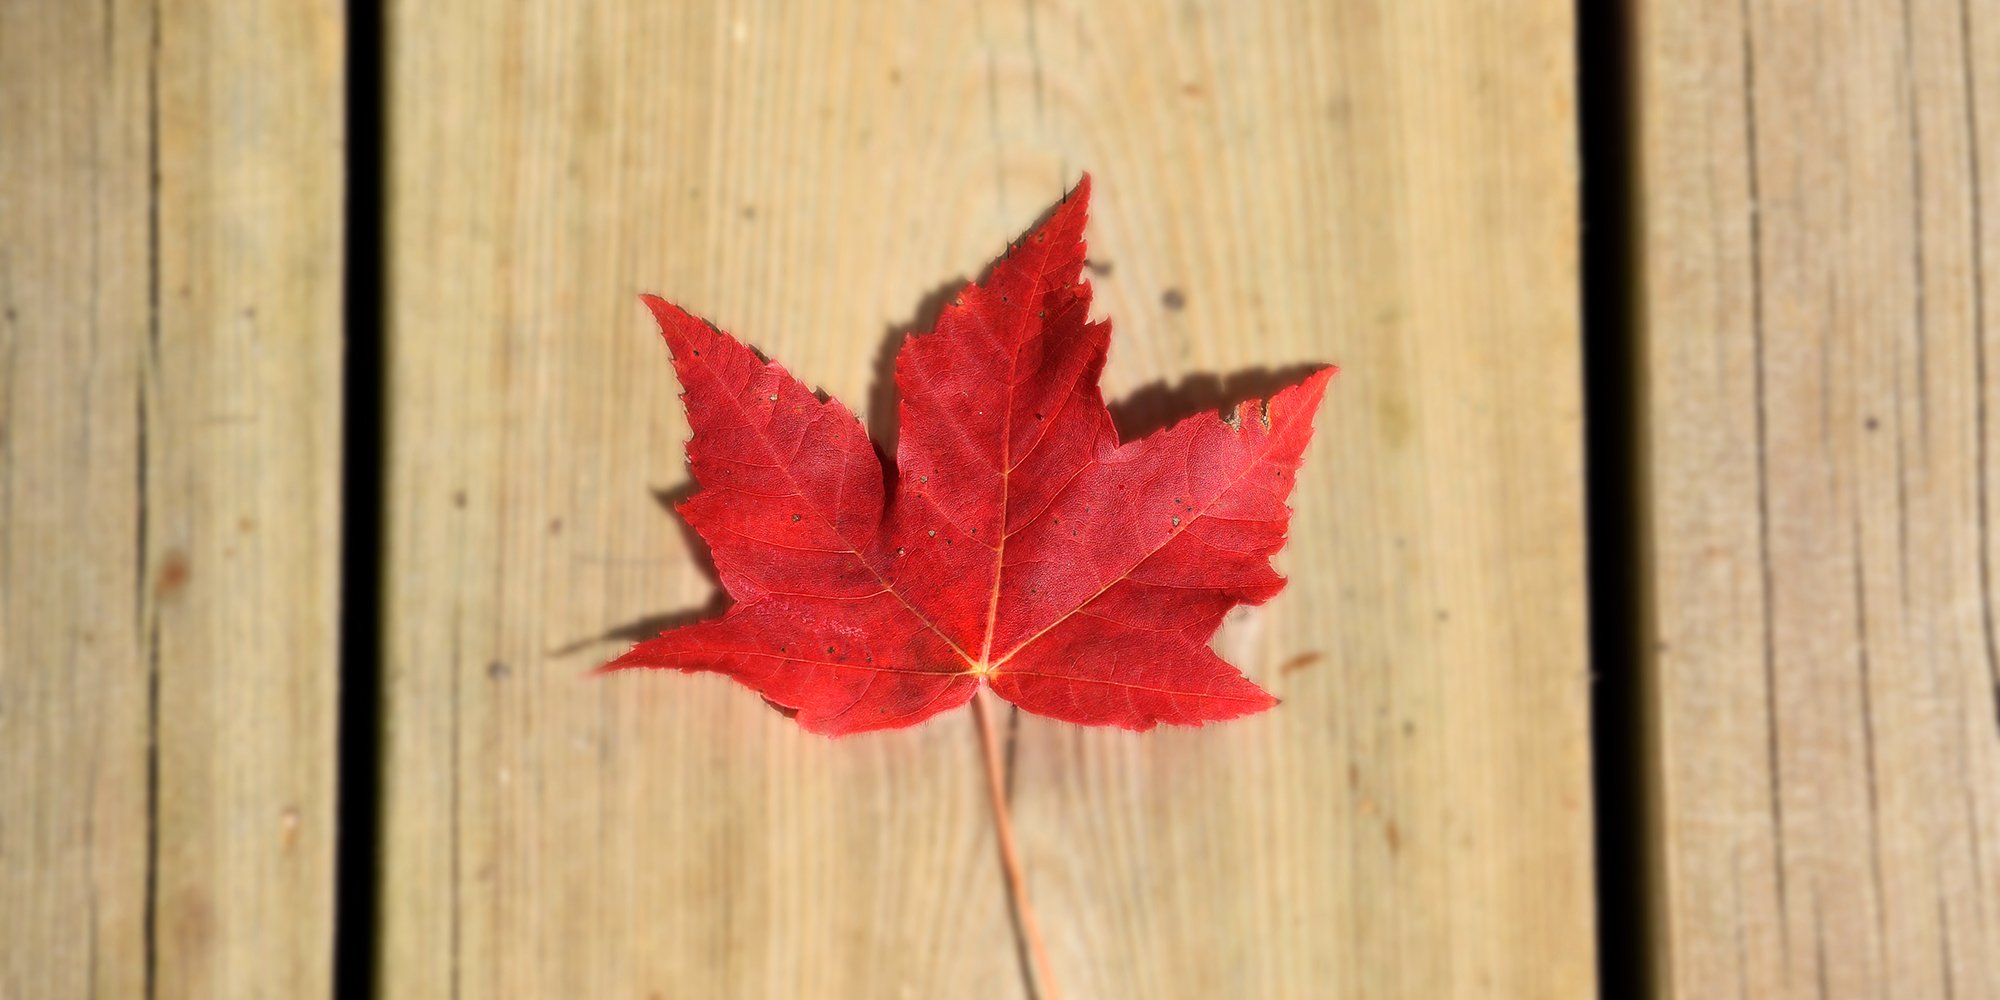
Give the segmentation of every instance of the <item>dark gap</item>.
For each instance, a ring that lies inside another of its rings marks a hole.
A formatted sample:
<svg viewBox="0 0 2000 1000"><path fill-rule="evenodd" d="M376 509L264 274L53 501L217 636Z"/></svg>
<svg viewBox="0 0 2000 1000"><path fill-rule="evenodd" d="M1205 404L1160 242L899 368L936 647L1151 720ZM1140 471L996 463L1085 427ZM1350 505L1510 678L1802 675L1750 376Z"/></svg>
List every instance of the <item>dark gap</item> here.
<svg viewBox="0 0 2000 1000"><path fill-rule="evenodd" d="M1645 610L1641 336L1639 302L1637 131L1633 63L1636 53L1628 3L1578 0L1576 33L1581 191L1581 254L1589 637L1598 950L1601 995L1607 998L1647 997L1653 994L1650 816L1645 685L1648 659Z"/></svg>
<svg viewBox="0 0 2000 1000"><path fill-rule="evenodd" d="M343 315L345 343L343 398L338 816L336 830L333 994L337 997L370 997L376 992L380 858L382 621L381 614L385 538L383 521L387 435L384 408L388 403L385 339L387 246L385 238L386 110L382 81L384 52L382 14L378 0L348 0L345 240Z"/></svg>

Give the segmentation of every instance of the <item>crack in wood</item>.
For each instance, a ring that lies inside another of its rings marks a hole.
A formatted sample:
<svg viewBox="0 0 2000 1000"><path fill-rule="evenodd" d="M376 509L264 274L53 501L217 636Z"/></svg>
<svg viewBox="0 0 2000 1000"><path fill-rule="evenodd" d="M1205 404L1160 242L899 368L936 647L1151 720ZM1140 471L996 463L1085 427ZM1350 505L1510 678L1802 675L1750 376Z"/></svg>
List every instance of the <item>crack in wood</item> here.
<svg viewBox="0 0 2000 1000"><path fill-rule="evenodd" d="M1756 441L1758 540L1761 586L1769 809L1781 942L1785 951L1789 952L1787 870L1782 793L1782 766L1775 635L1775 588L1770 532L1771 525L1764 287L1761 258L1763 250L1757 128L1756 54L1753 19L1749 0L1740 0L1746 162L1748 181L1748 205Z"/></svg>

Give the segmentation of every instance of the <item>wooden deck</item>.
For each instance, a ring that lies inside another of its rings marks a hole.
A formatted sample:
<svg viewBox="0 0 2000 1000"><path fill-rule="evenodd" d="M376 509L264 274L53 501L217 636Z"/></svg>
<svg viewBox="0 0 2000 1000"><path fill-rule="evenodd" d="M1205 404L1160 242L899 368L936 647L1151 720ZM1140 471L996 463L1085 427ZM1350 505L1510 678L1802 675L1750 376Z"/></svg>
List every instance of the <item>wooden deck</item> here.
<svg viewBox="0 0 2000 1000"><path fill-rule="evenodd" d="M2000 4L1957 0L1852 6L1781 0L1632 0L1613 16L1558 0L1246 0L865 4L244 0L215 4L0 2L0 997L1027 998L969 715L835 743L802 732L720 677L587 675L630 640L715 598L686 534L657 498L688 486L677 385L637 292L658 291L741 335L890 432L895 340L1090 170L1092 282L1116 329L1105 389L1134 423L1210 406L1297 361L1341 363L1298 485L1283 595L1231 618L1216 646L1285 704L1229 726L1138 735L1012 718L1014 821L1065 997L2000 997L2000 654L1994 628L2000 349Z"/></svg>

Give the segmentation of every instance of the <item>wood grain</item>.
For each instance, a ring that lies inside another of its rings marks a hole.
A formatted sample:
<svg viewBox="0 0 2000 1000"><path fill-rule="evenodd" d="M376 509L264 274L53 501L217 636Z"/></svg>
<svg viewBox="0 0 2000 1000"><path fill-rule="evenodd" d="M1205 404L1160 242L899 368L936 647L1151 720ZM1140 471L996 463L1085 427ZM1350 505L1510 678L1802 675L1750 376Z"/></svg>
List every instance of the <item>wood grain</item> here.
<svg viewBox="0 0 2000 1000"><path fill-rule="evenodd" d="M0 5L0 943L0 996L300 996L326 992L330 979L339 433L343 23L338 3L269 0L216 9L141 3Z"/></svg>
<svg viewBox="0 0 2000 1000"><path fill-rule="evenodd" d="M1655 644L1650 674L1658 757L1658 940L1662 993L1674 996L1972 997L2000 994L2000 672L1996 671L1993 590L1995 323L2000 233L1989 212L2000 174L2000 14L1990 5L1938 0L1862 5L1722 1L1639 4L1645 414Z"/></svg>
<svg viewBox="0 0 2000 1000"><path fill-rule="evenodd" d="M141 549L142 385L149 326L149 34L143 22L114 27L96 8L74 18L51 6L0 6L0 390L0 761L0 950L0 996L142 995L147 941L149 670L144 612L149 582Z"/></svg>
<svg viewBox="0 0 2000 1000"><path fill-rule="evenodd" d="M1288 592L1227 625L1218 648L1287 700L1269 716L1197 732L1091 732L1020 718L1013 795L1029 876L1069 996L1591 996L1594 986L1584 646L1571 30L1567 3L823 4L451 3L391 4L391 472L384 984L396 996L1021 997L1023 980L984 804L972 719L959 712L912 731L831 742L803 733L719 677L585 675L625 643L710 600L715 587L655 493L685 486L677 386L635 292L659 291L730 328L883 425L882 362L931 296L982 265L1088 168L1098 181L1091 240L1100 310L1118 323L1106 386L1114 399L1154 384L1152 416L1214 400L1213 375L1320 359L1343 363L1296 497Z"/></svg>

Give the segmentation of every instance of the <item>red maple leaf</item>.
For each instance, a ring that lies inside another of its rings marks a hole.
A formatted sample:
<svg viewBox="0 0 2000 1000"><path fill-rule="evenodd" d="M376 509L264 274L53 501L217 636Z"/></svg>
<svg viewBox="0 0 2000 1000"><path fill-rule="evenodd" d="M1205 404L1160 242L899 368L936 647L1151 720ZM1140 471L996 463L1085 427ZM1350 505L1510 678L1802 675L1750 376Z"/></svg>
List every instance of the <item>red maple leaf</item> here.
<svg viewBox="0 0 2000 1000"><path fill-rule="evenodd" d="M1227 610L1270 599L1285 583L1268 562L1285 541L1289 495L1331 367L1323 367L1265 400L1197 415L1133 442L1120 442L1098 388L1110 334L1108 321L1089 321L1091 287L1081 277L1089 183L1087 175L1041 226L1008 248L983 284L969 284L944 309L933 332L906 337L896 362L901 422L893 490L861 421L724 332L657 297L645 296L669 345L692 428L687 459L702 489L676 509L708 543L732 605L723 616L640 643L605 669L647 667L723 673L756 690L810 731L832 735L908 726L969 701L982 684L1027 711L1074 723L1143 729L1230 719L1270 708L1276 701L1207 645Z"/></svg>

